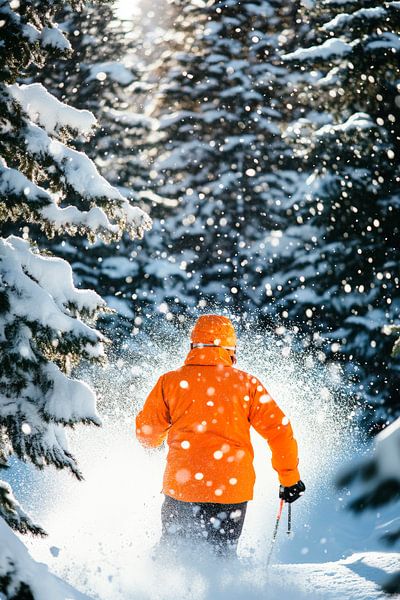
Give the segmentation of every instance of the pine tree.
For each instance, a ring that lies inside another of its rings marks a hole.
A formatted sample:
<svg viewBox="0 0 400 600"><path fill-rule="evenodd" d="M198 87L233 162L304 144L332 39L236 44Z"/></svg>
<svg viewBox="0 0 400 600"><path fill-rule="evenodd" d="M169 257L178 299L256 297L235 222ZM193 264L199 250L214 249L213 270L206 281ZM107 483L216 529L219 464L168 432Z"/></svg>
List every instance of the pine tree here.
<svg viewBox="0 0 400 600"><path fill-rule="evenodd" d="M62 259L42 254L25 239L28 226L32 224L48 236L82 234L91 239L116 240L126 231L134 238L150 227L149 216L133 206L99 174L93 162L83 153L72 147L71 140L91 135L96 120L89 111L76 109L59 101L38 83L19 84L32 63L41 68L51 56L70 55L70 44L54 21L55 12L66 4L61 2L37 2L32 0L18 3L0 2L0 19L2 30L0 81L0 119L2 134L0 142L0 221L5 228L10 221L23 228L24 237L0 238L0 377L1 381L0 410L0 466L5 467L10 456L14 455L41 468L51 464L58 468L68 468L78 479L82 476L68 445L65 428L80 423L99 424L94 393L85 383L71 377L71 368L83 360L104 361L104 336L92 326L96 313L105 309L105 303L96 292L74 288L71 267ZM10 526L22 532L42 533L15 500L8 485L0 481L0 514ZM1 573L2 588L7 598L13 586L13 571ZM76 10L82 3L71 2L70 6Z"/></svg>
<svg viewBox="0 0 400 600"><path fill-rule="evenodd" d="M99 125L89 143L85 140L78 142L78 148L84 150L113 184L129 188L132 196L134 189L146 189L148 174L140 164L138 155L148 121L144 117L141 121L138 115L132 114L132 99L137 95L136 84L139 74L138 69L128 65L126 55L129 48L125 29L115 16L115 8L112 3L106 2L98 4L90 2L78 12L66 6L57 15L62 30L67 33L71 42L72 52L69 58L62 57L53 61L38 73L36 68L32 69L36 81L41 81L50 92L62 101L73 101L75 108L91 110L95 115ZM135 153L131 152L134 145Z"/></svg>
<svg viewBox="0 0 400 600"><path fill-rule="evenodd" d="M38 73L36 68L31 69L35 75L59 100L68 99L75 107L92 111L96 116L98 127L90 140L75 141L75 147L85 152L113 185L117 186L123 195L136 202L145 210L150 211L151 200L147 191L149 184L148 168L142 159L152 125L152 120L139 113L142 91L140 83L139 62L128 57L139 43L116 17L114 5L108 2L99 4L88 3L78 13L65 6L57 15L62 30L68 33L73 52L69 58L54 60ZM127 301L120 289L128 286L137 269L132 251L135 255L135 243L126 235L119 241L106 246L100 242L92 244L84 236L75 237L73 246L58 237L45 244L48 248L64 258L72 265L78 287L94 287L118 313L112 317L113 327L118 317L133 315L130 307L132 290ZM109 320L106 315L102 321L105 325Z"/></svg>
<svg viewBox="0 0 400 600"><path fill-rule="evenodd" d="M343 361L360 383L359 397L367 424L375 421L379 427L399 413L399 364L383 358L389 355L390 340L380 335L382 327L398 318L397 240L398 236L400 171L398 158L400 149L399 121L397 117L399 93L398 72L400 13L398 3L366 0L357 2L329 1L316 3L309 15L314 27L312 46L300 48L285 57L295 68L317 72L314 83L309 83L297 93L319 109L318 118L301 120L287 133L294 141L294 149L310 176L305 186L301 186L285 209L288 220L282 252L275 263L271 294L276 312L297 322L312 335L318 330L332 342L327 354Z"/></svg>
<svg viewBox="0 0 400 600"><path fill-rule="evenodd" d="M135 292L141 302L165 306L165 310L181 312L201 301L215 302L244 307L261 305L264 299L254 294L254 287L269 267L264 258L266 244L279 237L283 224L279 207L297 184L298 177L293 171L288 146L281 140L280 123L292 118L289 102L290 92L286 69L279 56L279 47L292 48L295 39L297 3L289 4L277 0L268 3L261 1L241 2L239 11L236 2L200 2L180 3L181 13L175 24L177 29L172 50L162 55L162 63L155 72L160 80L149 113L159 124L150 152L156 192L171 201L171 206L160 205L160 221L156 223L153 235L145 241L140 257L151 256L150 266L144 265L140 268ZM154 79L154 69L149 76Z"/></svg>

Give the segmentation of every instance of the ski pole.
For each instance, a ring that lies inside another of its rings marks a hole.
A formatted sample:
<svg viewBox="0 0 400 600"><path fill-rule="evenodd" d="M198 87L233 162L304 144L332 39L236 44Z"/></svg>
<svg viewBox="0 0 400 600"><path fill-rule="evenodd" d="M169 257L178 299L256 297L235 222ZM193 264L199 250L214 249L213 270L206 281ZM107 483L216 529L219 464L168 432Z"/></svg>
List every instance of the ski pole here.
<svg viewBox="0 0 400 600"><path fill-rule="evenodd" d="M292 507L291 503L288 503L288 516L287 533L289 537L291 535L292 521Z"/></svg>
<svg viewBox="0 0 400 600"><path fill-rule="evenodd" d="M284 499L281 499L280 502L274 529L269 552L267 560L266 568L268 569L271 559L274 546L277 536L280 521L283 509L283 507L285 503Z"/></svg>

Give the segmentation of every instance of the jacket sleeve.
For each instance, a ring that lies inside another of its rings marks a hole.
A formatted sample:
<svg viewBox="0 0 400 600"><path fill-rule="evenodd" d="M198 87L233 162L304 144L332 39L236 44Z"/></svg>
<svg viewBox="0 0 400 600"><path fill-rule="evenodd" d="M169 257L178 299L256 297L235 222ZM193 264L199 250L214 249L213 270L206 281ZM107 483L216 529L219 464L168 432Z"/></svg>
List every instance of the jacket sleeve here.
<svg viewBox="0 0 400 600"><path fill-rule="evenodd" d="M300 480L300 475L298 469L298 449L289 420L269 394L263 385L256 378L252 378L252 388L249 420L251 424L255 429L269 444L272 454L272 466L277 471L281 485L286 486L292 486Z"/></svg>
<svg viewBox="0 0 400 600"><path fill-rule="evenodd" d="M169 410L163 391L163 376L161 376L148 396L142 409L136 418L136 436L140 443L147 447L157 447L161 445L165 439L171 424Z"/></svg>

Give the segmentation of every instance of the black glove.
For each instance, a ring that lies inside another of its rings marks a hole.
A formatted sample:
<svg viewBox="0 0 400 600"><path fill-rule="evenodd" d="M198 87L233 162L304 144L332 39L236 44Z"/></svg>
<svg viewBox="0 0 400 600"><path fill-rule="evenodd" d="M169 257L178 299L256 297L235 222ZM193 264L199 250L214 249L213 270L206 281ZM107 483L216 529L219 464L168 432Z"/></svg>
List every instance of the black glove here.
<svg viewBox="0 0 400 600"><path fill-rule="evenodd" d="M286 487L281 485L279 491L279 498L284 499L285 502L290 503L294 502L301 496L302 496L306 488L303 482L300 479L295 485Z"/></svg>

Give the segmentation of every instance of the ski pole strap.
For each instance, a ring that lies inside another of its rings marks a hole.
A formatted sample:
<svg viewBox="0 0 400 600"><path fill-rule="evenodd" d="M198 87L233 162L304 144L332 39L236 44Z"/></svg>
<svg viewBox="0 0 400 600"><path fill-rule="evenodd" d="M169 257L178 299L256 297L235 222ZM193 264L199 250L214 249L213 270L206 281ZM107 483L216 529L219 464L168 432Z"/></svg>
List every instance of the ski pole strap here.
<svg viewBox="0 0 400 600"><path fill-rule="evenodd" d="M292 507L291 503L288 503L288 519L287 530L287 534L289 535L291 534L292 522Z"/></svg>

